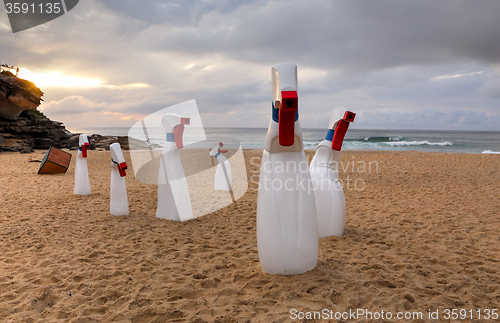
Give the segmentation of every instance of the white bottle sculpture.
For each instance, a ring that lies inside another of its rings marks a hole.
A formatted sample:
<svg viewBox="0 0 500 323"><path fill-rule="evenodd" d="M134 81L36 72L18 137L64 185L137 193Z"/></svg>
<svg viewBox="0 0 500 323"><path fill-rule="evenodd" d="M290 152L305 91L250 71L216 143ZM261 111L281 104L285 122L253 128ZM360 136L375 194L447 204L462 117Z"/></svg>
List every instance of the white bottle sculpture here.
<svg viewBox="0 0 500 323"><path fill-rule="evenodd" d="M302 132L298 118L297 75L297 65L288 63L275 65L272 69L272 90L273 98L272 117L268 130L261 164L258 194L257 215L257 237L259 258L263 271L272 274L282 274L286 275L301 274L315 268L317 264L318 252L318 233L314 195L309 188L311 181L306 156L303 150Z"/></svg>
<svg viewBox="0 0 500 323"><path fill-rule="evenodd" d="M221 141L219 145L212 150L209 155L217 159L218 165L216 169L214 185L215 190L228 191L232 191L232 180L231 169L229 161L221 154L229 152L226 150L222 150L223 144ZM225 177L227 173L227 178Z"/></svg>
<svg viewBox="0 0 500 323"><path fill-rule="evenodd" d="M193 218L193 214L190 196L188 187L180 157L180 151L183 147L183 139L184 125L190 125L190 119L176 114L168 114L163 116L162 121L162 125L166 133L166 142L163 148L160 165L158 181L158 201L156 217L176 221L185 221Z"/></svg>
<svg viewBox="0 0 500 323"><path fill-rule="evenodd" d="M77 157L75 163L75 178L74 193L80 195L87 195L91 194L91 191L89 178L87 164L87 150L89 146L88 137L84 134L79 135L79 149L77 153Z"/></svg>
<svg viewBox="0 0 500 323"><path fill-rule="evenodd" d="M338 167L340 160L340 151L344 137L350 122L354 121L355 114L343 109L335 109L331 116L329 127L326 137L317 147L317 151L311 163L310 170L314 189L317 213L319 238L331 236L342 236L345 228L346 212L346 205L344 193L339 178Z"/></svg>
<svg viewBox="0 0 500 323"><path fill-rule="evenodd" d="M118 143L114 143L110 145L111 157L111 172L110 195L110 212L112 215L119 216L129 215L129 208L125 178L126 174L127 165L123 156L120 144Z"/></svg>

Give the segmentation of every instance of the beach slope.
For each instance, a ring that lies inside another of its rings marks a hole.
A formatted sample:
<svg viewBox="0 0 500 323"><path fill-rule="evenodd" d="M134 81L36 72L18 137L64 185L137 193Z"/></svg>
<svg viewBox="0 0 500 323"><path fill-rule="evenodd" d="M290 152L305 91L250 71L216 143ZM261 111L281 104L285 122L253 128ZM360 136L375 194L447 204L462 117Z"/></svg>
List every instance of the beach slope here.
<svg viewBox="0 0 500 323"><path fill-rule="evenodd" d="M36 174L41 159L42 151L30 155L0 153L0 322L291 322L291 311L306 312L329 310L336 312L365 309L375 312L422 312L425 322L429 311L439 310L440 320L444 321L443 309L494 309L500 305L499 252L500 208L500 157L492 155L401 152L342 152L340 176L343 181L347 204L347 222L344 236L320 239L318 268L302 275L292 276L267 275L261 271L257 251L255 226L258 173L261 150L245 150L250 189L236 203L215 212L187 222L173 222L155 218L156 204L156 186L137 183L131 171L126 178L130 208L130 216L116 217L109 215L110 152L90 152L88 159L92 196L73 195L74 159L67 174L44 176ZM363 316L355 321L371 321ZM315 151L307 151L311 160Z"/></svg>

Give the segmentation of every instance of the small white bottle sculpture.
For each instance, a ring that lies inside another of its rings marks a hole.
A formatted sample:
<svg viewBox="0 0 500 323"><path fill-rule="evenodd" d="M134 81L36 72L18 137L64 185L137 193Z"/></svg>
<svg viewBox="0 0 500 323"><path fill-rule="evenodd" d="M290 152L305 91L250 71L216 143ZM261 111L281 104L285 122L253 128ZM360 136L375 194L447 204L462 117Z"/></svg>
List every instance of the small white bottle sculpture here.
<svg viewBox="0 0 500 323"><path fill-rule="evenodd" d="M217 159L218 163L216 170L215 177L214 186L215 190L228 191L232 191L232 180L231 169L229 161L221 154L229 152L226 150L222 150L223 144L221 141L218 146L213 149L210 153L210 157L211 156ZM225 177L227 173L227 178Z"/></svg>
<svg viewBox="0 0 500 323"><path fill-rule="evenodd" d="M338 167L340 160L340 151L344 137L350 123L354 121L355 113L341 109L335 109L331 116L329 127L326 137L317 147L317 151L311 163L310 168L311 175L315 196L317 214L319 238L331 236L342 236L345 228L346 212L346 205L344 193L339 178Z"/></svg>
<svg viewBox="0 0 500 323"><path fill-rule="evenodd" d="M110 145L111 157L111 172L110 195L110 212L112 215L119 216L129 215L129 208L125 178L127 166L119 143L114 143Z"/></svg>
<svg viewBox="0 0 500 323"><path fill-rule="evenodd" d="M91 191L89 178L87 164L87 150L89 146L88 137L84 134L79 135L79 149L77 153L77 157L75 163L75 178L74 193L80 195L87 195L91 194Z"/></svg>
<svg viewBox="0 0 500 323"><path fill-rule="evenodd" d="M162 119L162 125L166 134L166 142L163 148L160 165L158 181L158 201L156 217L176 221L185 221L193 218L193 214L190 196L188 187L180 157L180 151L183 147L183 138L184 126L190 124L190 119L176 114L165 114Z"/></svg>
<svg viewBox="0 0 500 323"><path fill-rule="evenodd" d="M308 188L311 182L306 156L303 150L302 132L298 119L297 68L295 64L285 63L276 65L272 69L272 89L273 99L272 116L267 135L261 164L258 194L257 215L257 238L259 258L263 271L272 274L278 274L291 275L304 273L315 268L317 264L318 252L318 233L314 195Z"/></svg>

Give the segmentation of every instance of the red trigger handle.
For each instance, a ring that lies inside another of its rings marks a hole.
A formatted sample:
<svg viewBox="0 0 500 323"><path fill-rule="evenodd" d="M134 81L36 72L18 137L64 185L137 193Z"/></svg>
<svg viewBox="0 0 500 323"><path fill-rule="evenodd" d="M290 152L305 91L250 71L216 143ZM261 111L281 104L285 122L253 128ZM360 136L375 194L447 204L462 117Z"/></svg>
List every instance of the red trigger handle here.
<svg viewBox="0 0 500 323"><path fill-rule="evenodd" d="M354 121L355 117L356 114L352 112L348 111L346 111L344 117L338 122L334 132L334 136L332 142L332 149L339 151L341 150L342 144L350 123Z"/></svg>

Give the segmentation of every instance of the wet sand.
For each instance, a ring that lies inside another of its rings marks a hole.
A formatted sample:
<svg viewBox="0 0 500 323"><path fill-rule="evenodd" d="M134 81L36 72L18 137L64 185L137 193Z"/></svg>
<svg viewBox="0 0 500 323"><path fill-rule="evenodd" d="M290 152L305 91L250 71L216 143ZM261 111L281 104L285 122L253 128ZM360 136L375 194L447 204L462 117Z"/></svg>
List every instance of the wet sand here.
<svg viewBox="0 0 500 323"><path fill-rule="evenodd" d="M442 310L456 308L470 310L499 308L500 302L500 216L500 156L487 155L404 152L343 152L341 172L347 204L347 222L344 236L320 239L318 268L302 275L292 276L269 275L261 271L257 254L255 225L257 192L255 183L249 182L248 191L235 203L213 213L182 223L156 219L156 186L138 183L131 173L126 177L130 207L130 216L116 217L109 215L109 152L90 151L88 159L92 196L73 195L74 156L68 174L37 176L38 165L43 156L40 150L34 154L0 153L0 322L291 322L291 309L301 312L328 310L342 312L359 309L397 313L401 311L422 312L425 318L414 322L427 321L427 311L439 309L440 321L445 321ZM261 150L245 150L249 180L258 173L257 157L261 156ZM475 313L474 319L460 320L481 322ZM356 322L370 321L360 317ZM310 160L314 152L307 151Z"/></svg>

